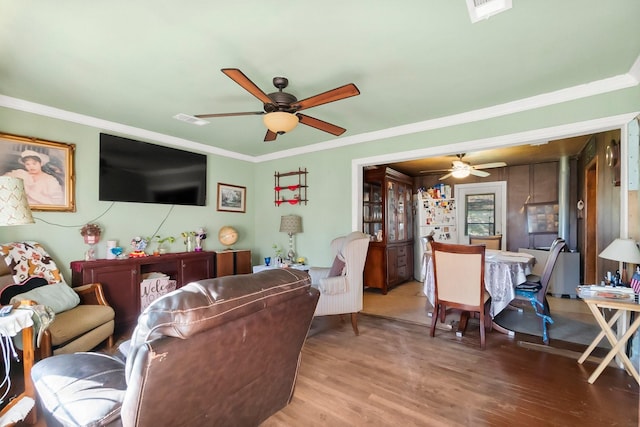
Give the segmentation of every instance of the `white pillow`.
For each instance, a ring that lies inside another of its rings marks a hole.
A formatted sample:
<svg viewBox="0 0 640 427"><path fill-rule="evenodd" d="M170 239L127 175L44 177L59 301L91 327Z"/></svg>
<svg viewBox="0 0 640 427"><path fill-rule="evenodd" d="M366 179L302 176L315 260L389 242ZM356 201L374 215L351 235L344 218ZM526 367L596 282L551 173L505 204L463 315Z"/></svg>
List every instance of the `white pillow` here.
<svg viewBox="0 0 640 427"><path fill-rule="evenodd" d="M77 293L70 288L65 282L59 282L58 283L41 286L32 290L15 296L11 299L11 303L19 302L23 300L32 300L38 303L49 307L57 314L73 308L80 303L80 299Z"/></svg>

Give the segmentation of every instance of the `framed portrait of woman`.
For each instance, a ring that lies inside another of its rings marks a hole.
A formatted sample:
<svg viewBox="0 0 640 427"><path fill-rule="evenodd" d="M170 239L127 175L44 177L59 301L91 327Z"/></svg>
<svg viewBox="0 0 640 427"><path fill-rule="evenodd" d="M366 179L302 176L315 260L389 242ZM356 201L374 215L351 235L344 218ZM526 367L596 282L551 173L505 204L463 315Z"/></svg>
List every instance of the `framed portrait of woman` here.
<svg viewBox="0 0 640 427"><path fill-rule="evenodd" d="M9 134L0 134L0 175L21 178L24 182L24 186L30 208L34 211L58 211L75 212L75 194L74 155L75 145Z"/></svg>

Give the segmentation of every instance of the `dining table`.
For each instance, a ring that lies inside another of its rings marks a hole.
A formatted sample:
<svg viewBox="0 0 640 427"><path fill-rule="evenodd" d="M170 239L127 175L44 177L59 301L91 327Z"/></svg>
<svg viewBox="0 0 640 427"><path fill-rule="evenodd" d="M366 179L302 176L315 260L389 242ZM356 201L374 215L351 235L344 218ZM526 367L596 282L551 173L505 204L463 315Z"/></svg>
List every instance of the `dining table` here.
<svg viewBox="0 0 640 427"><path fill-rule="evenodd" d="M509 305L515 297L515 286L525 282L527 275L531 273L532 269L536 262L535 256L525 253L486 249L485 254L485 271L484 282L485 288L491 296L490 315L492 319ZM424 286L424 292L432 307L435 300L435 281L433 269L432 257L428 254L423 259L423 267L425 275ZM514 336L514 332L505 329L494 323L494 327L501 332Z"/></svg>

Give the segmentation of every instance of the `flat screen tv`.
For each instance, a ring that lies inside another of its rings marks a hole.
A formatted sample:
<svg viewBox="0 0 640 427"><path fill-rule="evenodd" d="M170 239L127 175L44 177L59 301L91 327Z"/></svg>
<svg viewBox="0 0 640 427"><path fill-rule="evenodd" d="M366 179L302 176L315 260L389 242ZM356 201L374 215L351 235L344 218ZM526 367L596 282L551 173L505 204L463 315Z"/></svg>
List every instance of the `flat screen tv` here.
<svg viewBox="0 0 640 427"><path fill-rule="evenodd" d="M107 134L100 133L99 199L100 201L112 201L202 206L206 204L206 182L207 160L206 155L199 154Z"/></svg>

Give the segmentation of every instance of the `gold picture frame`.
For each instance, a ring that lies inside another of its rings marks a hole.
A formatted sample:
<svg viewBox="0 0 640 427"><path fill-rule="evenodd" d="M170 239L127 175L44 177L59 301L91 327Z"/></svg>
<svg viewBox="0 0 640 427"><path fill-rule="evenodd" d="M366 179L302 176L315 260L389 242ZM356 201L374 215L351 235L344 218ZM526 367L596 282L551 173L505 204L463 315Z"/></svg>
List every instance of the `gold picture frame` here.
<svg viewBox="0 0 640 427"><path fill-rule="evenodd" d="M0 175L12 176L22 178L31 210L36 211L46 211L75 212L75 186L74 159L75 145L16 135L0 133Z"/></svg>
<svg viewBox="0 0 640 427"><path fill-rule="evenodd" d="M233 185L230 184L218 183L217 188L217 211L233 212L246 213L246 187Z"/></svg>

